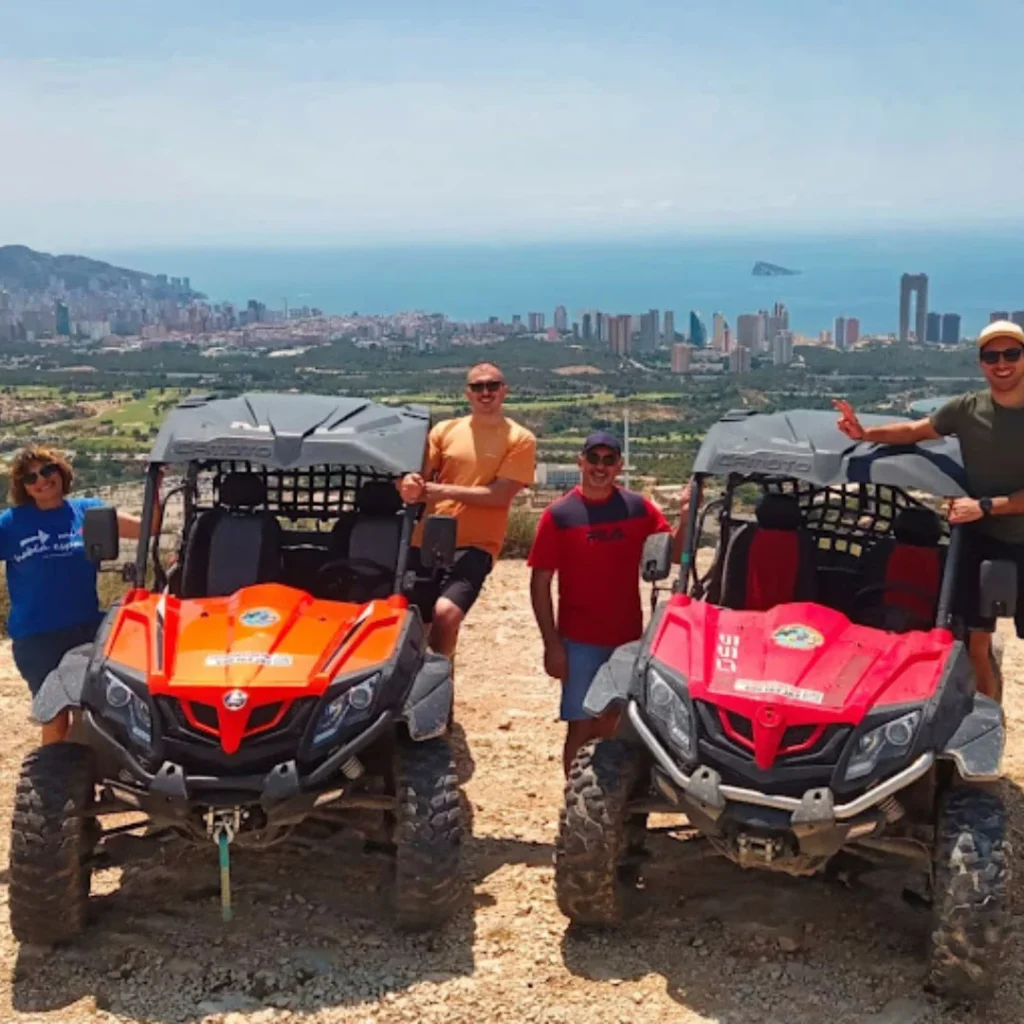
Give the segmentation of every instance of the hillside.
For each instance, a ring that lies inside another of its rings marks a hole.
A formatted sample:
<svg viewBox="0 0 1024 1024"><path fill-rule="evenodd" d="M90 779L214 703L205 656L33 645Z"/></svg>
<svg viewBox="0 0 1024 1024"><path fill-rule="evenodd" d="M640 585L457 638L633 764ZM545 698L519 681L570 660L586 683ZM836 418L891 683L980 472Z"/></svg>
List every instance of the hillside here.
<svg viewBox="0 0 1024 1024"><path fill-rule="evenodd" d="M900 900L900 877L879 876L856 885L745 872L718 859L670 858L668 837L657 838L637 916L620 933L597 935L569 930L552 897L552 855L562 788L556 685L542 673L540 646L529 606L527 569L521 561L502 560L466 623L457 672L458 763L471 818L464 859L474 887L474 903L438 936L399 936L386 918L389 884L381 865L352 846L235 857L235 921L226 927L220 922L216 849L185 853L169 842L121 868L102 868L92 882L96 919L87 939L63 950L17 949L0 913L0 1020L5 1022L203 1024L462 1024L466 1022L744 1024L1015 1024L1024 1018L1024 980L1012 969L987 1014L944 1009L921 993L922 953L930 916ZM33 741L27 695L4 642L0 646L0 710L9 728L0 752L0 820L8 821L18 765ZM1014 683L1024 667L1024 644L1007 637L1009 739L1002 787L1019 837L1024 815L1018 784L1024 777L1024 737L1019 728L1024 699ZM1021 964L1024 936L1016 934L1007 955L1010 965ZM1016 915L1024 871L1017 851ZM6 823L0 834L0 861L6 862Z"/></svg>
<svg viewBox="0 0 1024 1024"><path fill-rule="evenodd" d="M51 279L56 279L70 292L94 290L115 291L121 290L150 295L154 297L203 298L200 293L174 288L154 275L114 266L108 263L77 255L54 255L36 251L22 245L0 246L0 287L15 290L42 291L50 287Z"/></svg>

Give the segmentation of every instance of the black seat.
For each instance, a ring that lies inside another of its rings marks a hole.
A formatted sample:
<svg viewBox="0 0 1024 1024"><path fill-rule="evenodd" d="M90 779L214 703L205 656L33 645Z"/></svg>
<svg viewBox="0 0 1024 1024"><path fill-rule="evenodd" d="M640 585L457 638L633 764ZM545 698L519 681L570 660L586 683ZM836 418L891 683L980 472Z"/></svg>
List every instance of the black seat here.
<svg viewBox="0 0 1024 1024"><path fill-rule="evenodd" d="M392 571L396 569L401 535L403 502L393 482L376 480L363 483L356 496L354 511L341 517L332 532L335 557L368 560Z"/></svg>
<svg viewBox="0 0 1024 1024"><path fill-rule="evenodd" d="M816 595L816 553L813 538L804 528L800 507L795 496L783 494L766 494L755 510L756 523L743 524L730 538L724 562L722 586L722 605L728 608L763 611L784 603L814 600Z"/></svg>
<svg viewBox="0 0 1024 1024"><path fill-rule="evenodd" d="M900 510L893 521L892 536L881 539L864 557L863 586L877 588L877 604L887 609L902 610L918 623L934 622L945 561L945 550L941 545L943 531L939 515L927 508L909 507Z"/></svg>
<svg viewBox="0 0 1024 1024"><path fill-rule="evenodd" d="M186 598L197 597L228 596L245 586L281 580L281 529L277 518L266 509L266 486L257 474L239 472L226 475L220 483L218 507L199 514L189 534L183 561L181 595Z"/></svg>

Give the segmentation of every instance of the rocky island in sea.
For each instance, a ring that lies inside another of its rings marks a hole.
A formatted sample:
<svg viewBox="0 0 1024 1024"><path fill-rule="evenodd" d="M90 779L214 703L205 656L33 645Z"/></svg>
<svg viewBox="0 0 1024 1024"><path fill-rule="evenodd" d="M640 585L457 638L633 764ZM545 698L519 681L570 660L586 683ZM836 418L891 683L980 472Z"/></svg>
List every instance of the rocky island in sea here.
<svg viewBox="0 0 1024 1024"><path fill-rule="evenodd" d="M752 276L792 276L799 275L801 271L787 268L767 262L759 261L755 263L752 272Z"/></svg>

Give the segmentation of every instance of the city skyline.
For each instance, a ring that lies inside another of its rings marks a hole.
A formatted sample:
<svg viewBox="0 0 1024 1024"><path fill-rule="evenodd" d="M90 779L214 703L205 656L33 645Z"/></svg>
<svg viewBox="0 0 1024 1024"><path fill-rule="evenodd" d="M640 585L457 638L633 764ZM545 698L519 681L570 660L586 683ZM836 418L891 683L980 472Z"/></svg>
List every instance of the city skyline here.
<svg viewBox="0 0 1024 1024"><path fill-rule="evenodd" d="M1004 0L969 9L938 4L927 10L870 0L856 7L796 0L687 5L648 1L626 9L607 0L545 7L499 2L483 10L465 0L442 0L428 8L402 0L379 12L318 0L284 9L268 0L130 6L107 0L72 6L41 1L8 9L0 49L0 131L11 154L0 179L0 218L8 234L41 248L78 249L133 245L363 242L385 240L627 237L708 232L1020 223L1024 209L1016 175L1024 144L1004 127L1014 122L1021 88L1012 77L979 74L974 61L953 62L937 77L933 54L956 50L975 55L1024 29L1024 8ZM626 140L591 161L579 157L608 137ZM657 136L656 149L633 144Z"/></svg>

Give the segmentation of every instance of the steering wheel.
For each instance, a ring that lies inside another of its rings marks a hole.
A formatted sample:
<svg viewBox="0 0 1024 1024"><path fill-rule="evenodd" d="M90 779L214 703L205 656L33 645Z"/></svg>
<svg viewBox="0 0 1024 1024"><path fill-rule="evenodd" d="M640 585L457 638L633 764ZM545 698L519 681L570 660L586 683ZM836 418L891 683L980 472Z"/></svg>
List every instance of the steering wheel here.
<svg viewBox="0 0 1024 1024"><path fill-rule="evenodd" d="M372 592L383 583L391 584L394 573L386 567L369 558L352 557L332 560L321 566L317 573L318 587L328 599L365 601L372 599Z"/></svg>
<svg viewBox="0 0 1024 1024"><path fill-rule="evenodd" d="M935 595L921 587L901 582L881 582L864 587L857 591L851 600L849 617L858 621L865 625L897 632L903 632L914 629L929 630L934 624L931 619L902 606L886 606L883 599L886 593L901 593L916 597L929 608L934 607ZM867 603L867 598L878 598L878 604L857 616L857 610L860 605Z"/></svg>

